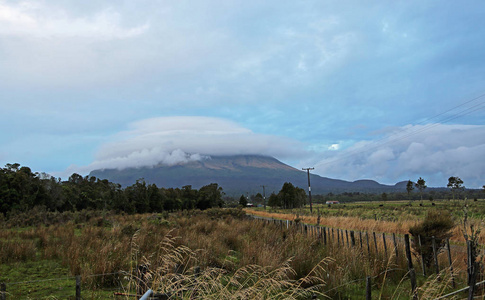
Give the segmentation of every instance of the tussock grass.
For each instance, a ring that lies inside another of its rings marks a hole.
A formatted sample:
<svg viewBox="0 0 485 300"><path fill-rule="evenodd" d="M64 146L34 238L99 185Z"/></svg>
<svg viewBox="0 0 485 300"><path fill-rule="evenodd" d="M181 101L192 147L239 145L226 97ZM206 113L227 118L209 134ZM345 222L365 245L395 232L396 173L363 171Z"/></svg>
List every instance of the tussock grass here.
<svg viewBox="0 0 485 300"><path fill-rule="evenodd" d="M351 216L328 216L320 218L319 223L322 226L359 231L394 233L403 235L409 233L409 228L416 225L420 219L413 217L409 219L404 218L394 221L367 219L363 219L359 217ZM269 218L284 220L294 220L298 218L304 223L311 224L317 224L318 215L302 215L298 214L256 210L252 209L244 209L249 214ZM451 232L452 235L450 240L460 243L464 242L463 232L461 226L455 226ZM485 228L484 220L480 219L472 219L468 221L476 228ZM479 236L480 245L485 242L485 231L482 231ZM457 224L459 220L455 220Z"/></svg>
<svg viewBox="0 0 485 300"><path fill-rule="evenodd" d="M326 259L317 264L303 277L294 280L296 273L291 266L291 258L274 267L265 267L253 264L238 268L231 272L226 267L208 267L197 273L194 268L177 268L182 265L186 266L192 261L197 263L197 252L185 246L176 246L178 240L169 233L160 244L160 256L153 257L152 260L145 257L142 259L144 264L151 266L147 275L148 285L154 290L165 294L174 299L296 299L309 298L314 295L323 296L325 295L320 291L325 284L322 276L325 271ZM131 289L137 289L136 282L136 277ZM157 267L152 266L155 259Z"/></svg>
<svg viewBox="0 0 485 300"><path fill-rule="evenodd" d="M355 247L348 247L345 235L344 243L337 244L336 236L325 245L320 237L303 234L299 229L292 227L288 228L244 218L240 213L233 213L222 210L207 212L182 212L168 216L156 215L110 216L104 220L93 219L82 224L71 221L57 225L43 226L23 230L13 229L1 230L0 242L11 248L8 253L26 253L22 255L5 256L1 251L1 259L9 264L29 260L59 260L69 271L71 275L81 275L84 287L93 290L123 286L127 293L136 293L141 275L136 271L139 265L148 266L145 276L148 287L176 298L189 299L307 299L314 294L322 298L326 295L331 298L352 298L355 288L367 276L371 276L381 299L395 299L409 297L406 261L401 243L399 247L399 255L396 260L393 244L388 240L386 254L383 246L382 235L377 235L377 248L373 236L369 236L370 252L367 248L365 235L362 249L357 234ZM419 294L436 295L450 288L438 282L434 285L431 278L421 278ZM455 256L454 274L458 283L464 282L463 264L465 256ZM351 229L359 223L352 223L347 219L340 219L337 227ZM447 272L446 253L439 256L443 272ZM416 273L420 275L419 264L415 262ZM374 231L379 231L371 224L366 224ZM23 244L29 246L24 250L18 245ZM94 274L107 274L102 276L91 276Z"/></svg>

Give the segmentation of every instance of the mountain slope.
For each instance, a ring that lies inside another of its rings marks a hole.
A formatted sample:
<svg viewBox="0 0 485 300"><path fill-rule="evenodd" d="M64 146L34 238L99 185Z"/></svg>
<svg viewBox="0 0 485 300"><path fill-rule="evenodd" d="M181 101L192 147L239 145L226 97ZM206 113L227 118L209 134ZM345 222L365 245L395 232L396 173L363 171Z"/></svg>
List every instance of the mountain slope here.
<svg viewBox="0 0 485 300"><path fill-rule="evenodd" d="M227 195L236 196L247 193L254 194L262 191L262 184L266 187L266 194L279 191L285 182L290 182L297 186L307 189L307 176L306 172L291 167L271 157L252 155L239 155L235 156L216 156L209 159L170 166L157 165L153 167L131 168L120 170L114 169L94 170L89 175L108 180L126 186L132 185L137 179L144 178L147 183L154 183L160 187L179 187L190 185L197 189L211 183L218 183ZM403 190L401 183L394 186L383 185L371 180L362 180L351 182L323 177L311 173L311 184L313 193L318 194L349 192L378 192L398 190Z"/></svg>

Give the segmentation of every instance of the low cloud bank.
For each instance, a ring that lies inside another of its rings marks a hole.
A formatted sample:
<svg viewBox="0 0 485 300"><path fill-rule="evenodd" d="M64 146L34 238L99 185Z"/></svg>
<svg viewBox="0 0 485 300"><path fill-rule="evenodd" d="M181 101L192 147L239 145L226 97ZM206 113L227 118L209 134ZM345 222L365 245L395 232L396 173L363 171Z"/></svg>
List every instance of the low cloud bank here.
<svg viewBox="0 0 485 300"><path fill-rule="evenodd" d="M295 157L303 152L303 147L300 143L288 138L255 133L231 121L219 118L201 117L166 117L147 119L130 124L129 130L121 132L112 137L110 141L101 146L94 162L84 167L71 166L67 171L71 172L77 170L84 173L97 169L122 169L134 167L150 167L160 164L167 166L205 159L218 155L234 155L253 154L273 156L278 158Z"/></svg>
<svg viewBox="0 0 485 300"><path fill-rule="evenodd" d="M324 153L325 159L318 161L315 165L315 172L324 176L352 180L367 178L390 184L403 180L410 180L415 181L421 176L427 181L428 186L446 186L449 176L457 176L464 180L466 186L472 188L479 188L484 184L485 172L485 162L483 158L485 154L485 125L456 125L430 124L428 125L410 125L396 129L379 142L367 141L358 142L346 149L339 151L328 151Z"/></svg>

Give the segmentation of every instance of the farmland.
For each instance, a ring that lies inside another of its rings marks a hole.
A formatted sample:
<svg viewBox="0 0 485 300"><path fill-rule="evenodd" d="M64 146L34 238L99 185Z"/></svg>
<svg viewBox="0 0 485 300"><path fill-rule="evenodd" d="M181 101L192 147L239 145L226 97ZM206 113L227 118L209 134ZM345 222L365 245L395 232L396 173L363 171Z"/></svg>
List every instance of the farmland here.
<svg viewBox="0 0 485 300"><path fill-rule="evenodd" d="M56 213L43 211L34 211L3 221L0 237L2 262L0 280L5 283L9 299L74 299L75 276L80 275L83 297L95 299L123 299L137 293L140 274L136 274L140 264L147 267L145 278L149 287L174 299L267 298L280 298L309 299L312 295L322 299L327 296L333 299L363 299L365 292L365 278L372 278L372 295L384 299L408 299L410 295L407 263L403 253L402 235L408 233L409 227L423 219L427 210L452 210L455 225L451 238L454 271L453 276L457 286L466 286L466 251L462 234L463 202L437 201L435 205L424 202L422 206L402 202L390 203L356 203L343 206L316 206L311 215L307 207L293 211L246 209L247 213L257 214L275 220L297 220L301 227L281 225L285 222L258 221L245 216L245 212L239 209L211 209L203 211L185 211L174 213L124 215L97 211L87 211ZM423 277L418 255L414 256L420 298L425 299L454 290L445 250L439 255L440 279L430 270ZM478 228L485 203L480 200L467 203L467 218ZM394 253L390 237L393 232L398 238L398 258ZM358 243L351 247L347 230L354 232ZM327 228L328 236L324 242L320 228ZM316 224L320 227L303 228L303 224ZM387 233L387 247L381 237L382 233ZM370 235L370 247L364 243ZM372 233L380 237L372 241ZM483 245L483 236L478 241Z"/></svg>
<svg viewBox="0 0 485 300"><path fill-rule="evenodd" d="M378 201L366 202L353 202L344 204L330 205L326 205L318 204L313 206L313 212L311 213L308 205L304 208L288 210L275 209L269 208L265 210L262 208L246 209L247 213L270 218L288 220L301 219L304 223L313 224L317 224L337 228L356 230L383 232L400 234L404 234L408 233L409 228L423 219L429 210L446 211L451 212L456 225L453 231L452 240L463 242L463 227L459 225L463 222L465 211L467 215L468 220L477 227L481 227L481 223L485 216L485 200L476 201L464 200L440 200L438 201L392 201L382 202ZM483 236L481 236L481 244L485 241ZM318 221L320 215L320 223Z"/></svg>

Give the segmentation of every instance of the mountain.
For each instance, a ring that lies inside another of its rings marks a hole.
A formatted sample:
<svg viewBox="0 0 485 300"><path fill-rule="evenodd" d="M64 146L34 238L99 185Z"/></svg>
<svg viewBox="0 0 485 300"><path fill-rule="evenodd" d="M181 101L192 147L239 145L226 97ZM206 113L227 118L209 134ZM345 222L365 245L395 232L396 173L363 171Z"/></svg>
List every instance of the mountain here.
<svg viewBox="0 0 485 300"><path fill-rule="evenodd" d="M273 192L277 193L285 182L289 182L301 188L308 189L307 173L287 165L272 157L253 155L239 155L235 156L214 156L207 159L169 166L159 165L152 167L128 168L120 170L112 169L94 170L89 175L102 179L107 179L126 187L135 183L138 179L142 178L148 183L154 183L159 187L181 187L189 185L196 189L211 183L218 183L228 196L237 196L248 193L252 194L261 193L263 184L267 195ZM384 185L372 180L359 180L352 182L323 177L314 174L310 174L312 193L319 194L350 192L371 192L375 193L397 191L405 191L405 182L394 185Z"/></svg>

